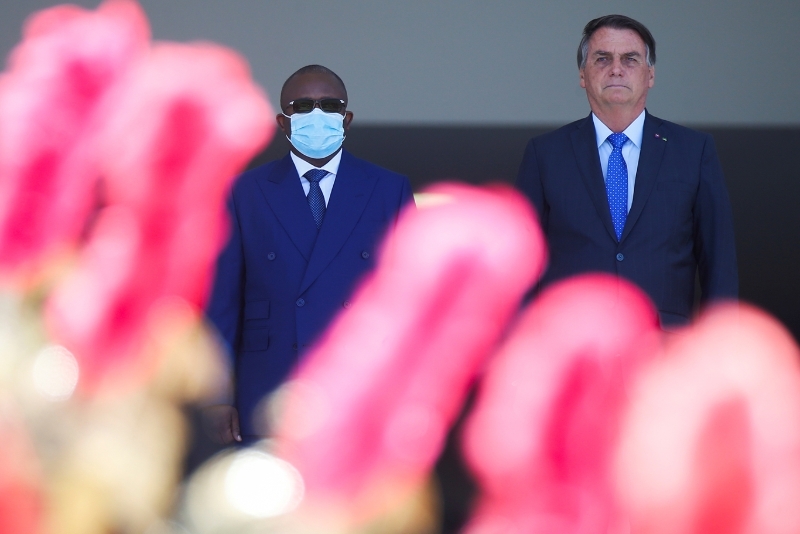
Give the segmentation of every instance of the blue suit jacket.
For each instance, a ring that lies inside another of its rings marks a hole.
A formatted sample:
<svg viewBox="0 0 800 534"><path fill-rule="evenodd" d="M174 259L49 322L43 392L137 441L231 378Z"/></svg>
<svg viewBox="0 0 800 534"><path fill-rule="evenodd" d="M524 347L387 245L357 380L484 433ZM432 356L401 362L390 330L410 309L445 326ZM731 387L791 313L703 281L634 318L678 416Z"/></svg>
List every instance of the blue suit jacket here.
<svg viewBox="0 0 800 534"><path fill-rule="evenodd" d="M645 291L654 302L664 325L685 323L693 315L695 278L698 272L704 300L738 297L738 281L732 212L720 165L711 136L657 118L647 113L632 203L620 242L615 236L597 149L595 129L591 116L529 141L518 176L517 186L531 201L537 210L550 247L550 264L541 282L542 286L572 275L592 271L612 273L632 281Z"/></svg>
<svg viewBox="0 0 800 534"><path fill-rule="evenodd" d="M340 310L349 306L348 300L359 278L372 267L383 233L396 219L401 208L413 198L408 179L343 152L338 171L321 228L317 230L295 166L289 156L244 173L235 181L229 205L232 229L229 241L219 256L212 294L207 309L207 316L219 331L233 358L235 377L235 396L243 436L255 436L261 432L253 424L253 412L259 401L283 381L305 349L313 343Z"/></svg>

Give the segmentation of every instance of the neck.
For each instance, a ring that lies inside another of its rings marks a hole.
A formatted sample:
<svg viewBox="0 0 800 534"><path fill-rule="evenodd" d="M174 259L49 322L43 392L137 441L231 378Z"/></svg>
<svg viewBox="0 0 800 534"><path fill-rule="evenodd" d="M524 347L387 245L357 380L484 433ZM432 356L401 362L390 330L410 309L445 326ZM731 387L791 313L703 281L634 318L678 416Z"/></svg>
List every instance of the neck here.
<svg viewBox="0 0 800 534"><path fill-rule="evenodd" d="M341 150L341 148L325 158L317 159L311 158L303 154L296 149L292 146L290 150L293 153L301 159L302 159L318 168L320 168L332 160L335 155Z"/></svg>
<svg viewBox="0 0 800 534"><path fill-rule="evenodd" d="M607 109L592 109L592 111L605 125L615 133L623 132L641 113L645 107L634 109L617 108Z"/></svg>

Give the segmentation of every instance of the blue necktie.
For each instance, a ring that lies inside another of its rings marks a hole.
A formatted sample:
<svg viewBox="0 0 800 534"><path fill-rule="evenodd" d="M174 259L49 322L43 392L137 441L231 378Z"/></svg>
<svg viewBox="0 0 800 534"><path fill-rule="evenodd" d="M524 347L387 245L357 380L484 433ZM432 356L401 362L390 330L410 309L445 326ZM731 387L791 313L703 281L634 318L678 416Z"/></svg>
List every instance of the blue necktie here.
<svg viewBox="0 0 800 534"><path fill-rule="evenodd" d="M612 144L613 148L608 160L606 181L607 195L613 224L618 242L621 237L625 224L627 216L628 186L628 172L626 163L622 155L621 150L628 138L624 133L613 133L606 138Z"/></svg>
<svg viewBox="0 0 800 534"><path fill-rule="evenodd" d="M318 230L321 226L326 209L325 200L319 184L319 181L329 173L321 169L312 169L304 174L304 177L309 180L310 184L309 191L307 195L307 199L315 222Z"/></svg>

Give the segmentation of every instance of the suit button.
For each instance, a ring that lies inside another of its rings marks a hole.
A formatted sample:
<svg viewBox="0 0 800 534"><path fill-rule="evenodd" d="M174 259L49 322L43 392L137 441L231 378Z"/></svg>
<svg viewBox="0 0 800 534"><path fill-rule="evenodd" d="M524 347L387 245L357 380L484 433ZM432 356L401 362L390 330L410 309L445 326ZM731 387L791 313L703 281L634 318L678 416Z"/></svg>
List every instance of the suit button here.
<svg viewBox="0 0 800 534"><path fill-rule="evenodd" d="M273 260L276 258L276 254L273 252L269 252L267 256L268 260Z"/></svg>
<svg viewBox="0 0 800 534"><path fill-rule="evenodd" d="M299 308L300 307L304 306L305 302L303 298L300 298L296 300L296 304Z"/></svg>
<svg viewBox="0 0 800 534"><path fill-rule="evenodd" d="M362 251L361 256L363 259L367 259L371 256L370 255L368 251Z"/></svg>
<svg viewBox="0 0 800 534"><path fill-rule="evenodd" d="M617 261L621 261L620 262L624 260L624 255L621 253L617 253L616 256Z"/></svg>
<svg viewBox="0 0 800 534"><path fill-rule="evenodd" d="M351 302L348 300L347 300L343 302L343 307L346 308L346 309L351 307Z"/></svg>
<svg viewBox="0 0 800 534"><path fill-rule="evenodd" d="M293 343L292 348L292 349L296 351L298 348L298 347L297 343Z"/></svg>

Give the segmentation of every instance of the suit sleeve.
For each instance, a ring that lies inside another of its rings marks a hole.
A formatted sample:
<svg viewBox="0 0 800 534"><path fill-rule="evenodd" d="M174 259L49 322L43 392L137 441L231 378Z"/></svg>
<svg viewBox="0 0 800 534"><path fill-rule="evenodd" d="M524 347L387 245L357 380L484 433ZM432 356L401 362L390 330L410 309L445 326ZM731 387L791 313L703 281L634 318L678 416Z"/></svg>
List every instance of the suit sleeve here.
<svg viewBox="0 0 800 534"><path fill-rule="evenodd" d="M518 173L515 186L520 192L526 196L533 206L543 231L547 231L547 211L537 158L536 153L536 146L531 138L526 148ZM523 303L529 302L538 292L541 287L541 280L532 286L523 298Z"/></svg>
<svg viewBox="0 0 800 534"><path fill-rule="evenodd" d="M536 154L536 148L532 139L527 145L515 184L515 187L527 197L534 207L541 224L545 228L547 214L543 191Z"/></svg>
<svg viewBox="0 0 800 534"><path fill-rule="evenodd" d="M225 246L218 257L211 295L206 310L206 317L216 329L223 341L225 350L229 358L231 369L235 369L235 357L241 329L241 321L243 305L244 277L244 261L241 234L234 201L232 195L228 202L228 211L230 219L230 236Z"/></svg>
<svg viewBox="0 0 800 534"><path fill-rule="evenodd" d="M738 298L738 274L732 210L720 163L718 159L713 140L709 134L706 138L702 157L698 193L694 212L695 254L698 264L702 294L701 299L704 303L713 300Z"/></svg>

